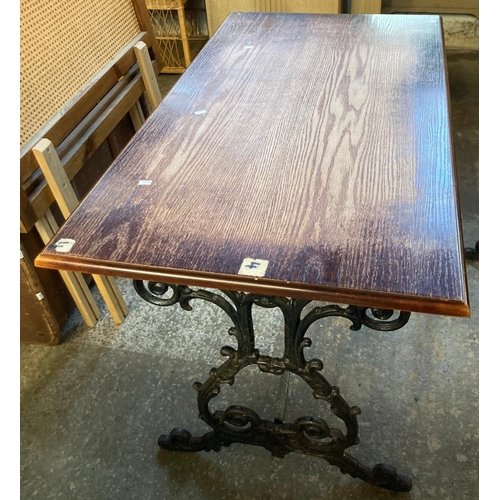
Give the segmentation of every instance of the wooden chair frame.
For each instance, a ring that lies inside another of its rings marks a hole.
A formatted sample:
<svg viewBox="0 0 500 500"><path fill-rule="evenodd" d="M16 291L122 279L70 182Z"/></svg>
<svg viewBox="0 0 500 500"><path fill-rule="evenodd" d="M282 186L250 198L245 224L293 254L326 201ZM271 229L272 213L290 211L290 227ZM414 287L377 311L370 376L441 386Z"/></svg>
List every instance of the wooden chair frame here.
<svg viewBox="0 0 500 500"><path fill-rule="evenodd" d="M20 182L21 186L20 205L20 233L27 233L46 212L55 199L41 171L32 151L33 147L43 138L49 139L53 144L69 179L72 180L82 167L127 113L131 113L132 120L137 128L141 112L136 105L146 90L147 79L142 77L134 47L141 41L148 48L153 60L152 64L154 76L158 75L163 65L145 1L133 0L141 32L126 46L72 99L21 148L20 157ZM148 92L148 97L151 103L152 94ZM142 105L142 113L148 113Z"/></svg>
<svg viewBox="0 0 500 500"><path fill-rule="evenodd" d="M126 46L72 99L21 148L20 171L20 232L27 233L35 226L45 244L57 233L58 226L50 208L56 201L65 219L75 209L79 202L71 182L85 164L125 116L129 114L135 130L140 128L151 109L155 109L162 99L156 78L163 64L150 21L149 14L142 0L133 0L141 32ZM86 324L93 327L101 314L83 276L77 273L60 272L62 277ZM122 323L129 310L113 279L103 276L92 276L116 323ZM143 95L147 95L148 105Z"/></svg>
<svg viewBox="0 0 500 500"><path fill-rule="evenodd" d="M38 164L62 214L65 219L78 207L79 201L53 144L49 139L43 138L35 146L32 151ZM59 272L76 304L86 324L92 328L100 317L100 311L82 275L78 273ZM121 324L128 313L128 308L122 296L114 279L106 276L93 275L94 280L115 322ZM140 70L142 79L153 110L161 103L161 95L146 44L141 41L134 46L134 50ZM49 207L45 214L38 219L35 225L44 243L48 244L59 228ZM131 116L136 129L140 127L144 121L140 108L135 105L131 108Z"/></svg>

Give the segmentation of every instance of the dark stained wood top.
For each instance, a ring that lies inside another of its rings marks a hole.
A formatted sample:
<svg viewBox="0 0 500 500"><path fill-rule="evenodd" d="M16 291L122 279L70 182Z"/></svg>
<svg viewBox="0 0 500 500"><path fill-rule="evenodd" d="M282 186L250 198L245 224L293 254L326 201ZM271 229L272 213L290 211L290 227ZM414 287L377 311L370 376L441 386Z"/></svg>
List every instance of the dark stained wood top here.
<svg viewBox="0 0 500 500"><path fill-rule="evenodd" d="M36 266L202 286L454 316L469 316L469 311L450 120L449 97L440 16L422 15L320 15L257 13L232 13L154 113L36 261ZM244 258L269 260L264 277L254 277L237 274ZM57 253L54 244L63 237L76 240L69 253Z"/></svg>

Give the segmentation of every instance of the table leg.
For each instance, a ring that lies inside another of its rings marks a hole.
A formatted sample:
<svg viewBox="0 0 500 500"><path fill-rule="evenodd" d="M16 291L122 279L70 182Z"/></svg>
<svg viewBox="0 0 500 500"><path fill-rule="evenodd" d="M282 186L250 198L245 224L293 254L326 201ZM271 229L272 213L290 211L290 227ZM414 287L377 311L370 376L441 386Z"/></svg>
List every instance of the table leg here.
<svg viewBox="0 0 500 500"><path fill-rule="evenodd" d="M249 293L222 291L222 295L203 290L193 290L189 287L152 282L134 281L135 290L147 301L160 306L169 306L178 303L184 310L191 310L190 300L201 299L215 304L225 311L231 319L234 326L229 329L229 333L237 338L237 349L227 346L222 347L221 354L228 359L221 365L211 370L205 383L196 382L193 386L198 393L199 417L213 429L201 437L194 437L185 429L174 428L170 434L160 436L158 443L161 448L178 451L220 451L222 447L237 443L249 444L264 447L277 457L283 457L292 451L325 459L344 473L381 487L396 491L410 491L412 486L411 478L398 473L394 467L386 464L378 464L372 468L364 465L344 451L349 447L359 443L357 416L362 411L356 406L349 406L340 394L338 387L332 386L320 373L324 365L320 359L305 360L304 349L311 346L311 339L305 337L305 333L314 322L322 318L333 316L348 318L352 323L351 330L358 330L364 325L373 329L387 331L399 329L409 321L410 313L354 306L328 305L314 308L302 316L303 310L311 301L307 300L265 296ZM305 416L288 423L281 421L279 417L273 422L262 419L252 410L243 406L231 406L225 410L209 411L209 401L219 394L221 384L233 385L237 373L249 365L257 365L261 371L277 375L289 372L303 379L313 389L313 396L326 402L335 416L342 420L346 427L346 433L332 427L323 419L313 416ZM280 308L284 318L284 355L280 358L261 355L255 347L252 313L252 305L268 308Z"/></svg>
<svg viewBox="0 0 500 500"><path fill-rule="evenodd" d="M465 250L465 256L467 260L478 261L479 261L479 241L477 241L474 248L470 247L466 247Z"/></svg>

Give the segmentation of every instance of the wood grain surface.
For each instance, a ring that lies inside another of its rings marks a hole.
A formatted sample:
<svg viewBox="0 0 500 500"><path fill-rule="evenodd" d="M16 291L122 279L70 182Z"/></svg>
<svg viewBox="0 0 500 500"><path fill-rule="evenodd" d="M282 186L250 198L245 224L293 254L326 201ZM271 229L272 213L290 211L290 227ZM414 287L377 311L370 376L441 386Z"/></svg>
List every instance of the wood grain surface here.
<svg viewBox="0 0 500 500"><path fill-rule="evenodd" d="M36 261L36 266L204 286L456 316L469 316L469 312L450 119L448 87L440 17L429 15L319 15L260 13L232 13L154 113ZM265 277L256 278L237 274L244 258L269 260ZM76 240L70 253L57 253L54 245L62 237Z"/></svg>

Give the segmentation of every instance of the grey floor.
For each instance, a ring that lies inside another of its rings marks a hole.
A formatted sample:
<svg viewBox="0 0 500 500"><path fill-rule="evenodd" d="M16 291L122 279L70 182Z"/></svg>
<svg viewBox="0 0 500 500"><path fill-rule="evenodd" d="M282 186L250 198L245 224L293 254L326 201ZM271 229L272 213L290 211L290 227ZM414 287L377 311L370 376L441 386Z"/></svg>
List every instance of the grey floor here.
<svg viewBox="0 0 500 500"><path fill-rule="evenodd" d="M392 493L345 476L322 460L291 454L283 459L274 458L264 449L234 445L217 453L182 454L158 449L156 442L159 435L181 425L198 434L209 429L198 420L193 381L204 381L211 367L222 363L219 346L232 343L225 314L208 304L193 302L193 312L182 311L178 306L160 309L139 299L128 280L118 281L131 310L123 326L117 326L106 312L94 329L86 328L76 311L64 328L64 341L56 347L21 345L21 499L294 499L473 499L478 498L478 314L479 262L468 262L467 268L472 318L460 319L414 314L406 328L396 332L350 331L345 320L331 318L318 323L309 331L314 343L307 355L324 358L324 373L350 404L359 406L360 444L350 449L352 455L370 465L387 461L414 479L411 493ZM465 244L472 247L478 239L478 52L449 52L448 60ZM247 371L213 401L215 407L242 402L269 419L273 412L275 376ZM276 355L280 354L281 324L274 310L258 310L256 322L258 348ZM325 412L302 381L292 380L292 406L287 420L314 411ZM176 78L160 76L161 89L166 93Z"/></svg>

